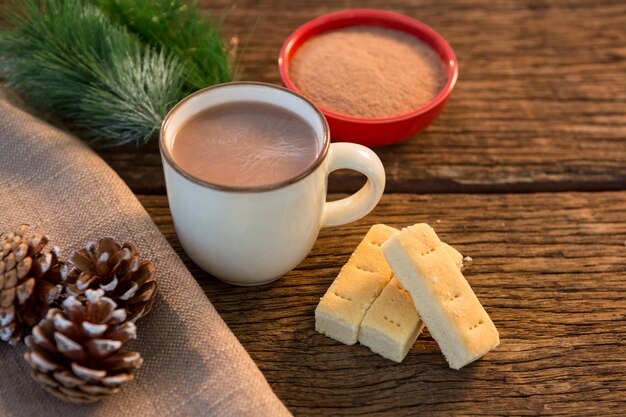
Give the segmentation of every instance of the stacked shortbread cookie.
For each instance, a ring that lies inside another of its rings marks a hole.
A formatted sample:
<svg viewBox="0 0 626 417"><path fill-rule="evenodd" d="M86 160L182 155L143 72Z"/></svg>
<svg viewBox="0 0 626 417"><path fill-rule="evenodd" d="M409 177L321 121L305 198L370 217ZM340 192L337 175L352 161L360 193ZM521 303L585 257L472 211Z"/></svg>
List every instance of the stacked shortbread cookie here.
<svg viewBox="0 0 626 417"><path fill-rule="evenodd" d="M399 362L403 360L425 324L438 344L452 368L458 369L479 358L499 344L498 332L461 273L463 256L452 247L440 241L432 228L425 224L418 224L399 231L386 225L376 225L371 228L321 300L316 310L316 330L336 340L349 345L359 342L384 357Z"/></svg>
<svg viewBox="0 0 626 417"><path fill-rule="evenodd" d="M370 306L389 282L393 273L382 252L381 245L399 231L385 225L375 225L369 231L353 253L325 294L320 301L315 311L316 323L316 330L336 340L351 346L357 342L359 330L363 319Z"/></svg>

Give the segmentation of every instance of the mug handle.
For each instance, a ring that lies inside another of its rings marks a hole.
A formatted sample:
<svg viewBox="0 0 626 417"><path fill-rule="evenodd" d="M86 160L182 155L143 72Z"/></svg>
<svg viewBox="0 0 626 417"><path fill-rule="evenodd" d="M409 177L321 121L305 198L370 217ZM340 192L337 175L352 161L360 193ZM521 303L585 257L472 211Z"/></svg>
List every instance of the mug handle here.
<svg viewBox="0 0 626 417"><path fill-rule="evenodd" d="M363 217L375 208L382 196L384 190L386 177L382 163L376 154L365 146L351 143L332 143L330 147L328 156L329 162L327 175L338 169L350 169L364 174L367 178L366 184L356 193L348 197L335 201L325 203L322 221L322 227L331 227L341 225L355 221Z"/></svg>

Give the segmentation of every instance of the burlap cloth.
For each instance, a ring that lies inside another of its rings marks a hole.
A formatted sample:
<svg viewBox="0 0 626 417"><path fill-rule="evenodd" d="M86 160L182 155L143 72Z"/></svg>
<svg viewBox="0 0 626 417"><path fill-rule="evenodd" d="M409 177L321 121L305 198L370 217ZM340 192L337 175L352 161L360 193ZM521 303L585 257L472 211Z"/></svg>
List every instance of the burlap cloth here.
<svg viewBox="0 0 626 417"><path fill-rule="evenodd" d="M47 233L53 243L61 247L65 254L87 241L110 235L121 241L134 240L143 256L154 261L157 266L159 293L153 312L138 322L138 340L129 346L142 354L145 364L136 374L136 380L126 385L120 393L93 405L69 405L45 393L29 376L29 369L23 358L24 346L15 348L2 344L0 348L0 416L239 416L278 416L290 414L274 394L256 365L222 320L199 286L128 187L96 154L78 140L23 111L0 89L0 232L11 229L26 222Z"/></svg>

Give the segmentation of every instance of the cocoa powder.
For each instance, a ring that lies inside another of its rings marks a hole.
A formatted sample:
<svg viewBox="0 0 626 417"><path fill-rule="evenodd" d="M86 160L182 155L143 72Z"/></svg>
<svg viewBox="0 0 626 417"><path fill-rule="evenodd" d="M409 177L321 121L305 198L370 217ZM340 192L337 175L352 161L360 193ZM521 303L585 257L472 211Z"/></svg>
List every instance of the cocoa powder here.
<svg viewBox="0 0 626 417"><path fill-rule="evenodd" d="M327 32L310 39L298 49L291 63L290 75L296 87L305 95L322 108L346 115L371 118L386 117L408 113L427 103L437 96L445 84L447 76L443 62L436 51L429 45L414 36L404 32L375 26L359 26Z"/></svg>

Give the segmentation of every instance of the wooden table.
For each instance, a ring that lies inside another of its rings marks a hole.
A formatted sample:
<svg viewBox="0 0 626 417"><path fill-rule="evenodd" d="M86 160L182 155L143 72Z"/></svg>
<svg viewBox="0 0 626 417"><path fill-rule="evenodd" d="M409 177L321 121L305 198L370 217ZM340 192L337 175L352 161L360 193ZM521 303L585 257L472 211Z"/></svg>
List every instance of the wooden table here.
<svg viewBox="0 0 626 417"><path fill-rule="evenodd" d="M258 24L243 58L244 79L279 83L276 59L283 40L299 25L323 13L350 7L389 8L420 19L435 28L450 41L460 60L460 82L445 113L428 131L404 143L375 150L383 161L388 175L387 192L375 212L350 226L323 230L310 256L295 270L276 283L258 288L234 288L212 278L191 263L178 243L168 209L157 146L127 147L100 153L128 183L196 277L215 306L259 366L276 392L295 415L495 415L626 415L626 79L626 3L622 1L531 1L445 0L344 1L242 0L230 8L231 1L203 1L205 11L218 16L228 10L223 32L246 39L258 17ZM314 332L314 307L371 224L382 222L398 227L419 222L430 222L444 239L474 259L464 273L500 330L502 346L462 371L449 370L435 342L427 335L420 337L402 365L390 362L359 346L345 346ZM353 192L363 180L342 172L329 179L333 193Z"/></svg>

